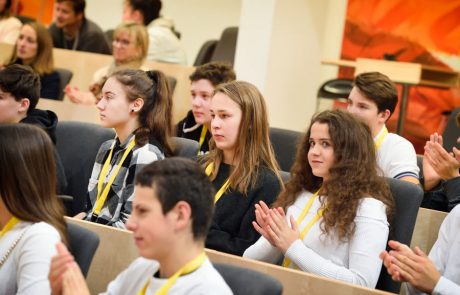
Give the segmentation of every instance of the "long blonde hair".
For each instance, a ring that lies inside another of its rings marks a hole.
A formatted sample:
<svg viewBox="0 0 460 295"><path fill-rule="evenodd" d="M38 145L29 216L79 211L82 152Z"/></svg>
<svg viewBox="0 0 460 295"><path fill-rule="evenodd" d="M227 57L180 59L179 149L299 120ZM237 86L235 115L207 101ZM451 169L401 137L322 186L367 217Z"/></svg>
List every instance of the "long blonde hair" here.
<svg viewBox="0 0 460 295"><path fill-rule="evenodd" d="M237 140L235 152L235 156L239 161L232 170L229 177L229 184L231 188L246 195L248 188L256 186L257 177L260 167L265 166L274 173L283 188L283 183L278 171L279 167L275 157L269 137L269 128L267 112L265 102L263 96L255 86L247 82L239 81L233 81L228 83L222 84L215 89L215 93L223 93L236 103L241 108L242 114ZM213 139L210 140L210 151L202 160L205 167L213 162L213 170L210 175L210 179L214 180L218 174L219 168L223 160L223 151L217 148Z"/></svg>

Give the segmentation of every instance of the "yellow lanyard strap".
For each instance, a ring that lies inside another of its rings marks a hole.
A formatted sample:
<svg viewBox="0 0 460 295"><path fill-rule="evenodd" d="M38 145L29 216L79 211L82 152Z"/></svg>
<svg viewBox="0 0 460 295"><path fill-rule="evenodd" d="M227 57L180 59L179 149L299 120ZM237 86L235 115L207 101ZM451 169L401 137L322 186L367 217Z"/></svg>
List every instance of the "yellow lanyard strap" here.
<svg viewBox="0 0 460 295"><path fill-rule="evenodd" d="M199 144L199 149L197 155L200 155L200 152L202 145L204 142L207 132L207 127L204 125L203 124L202 130L200 135Z"/></svg>
<svg viewBox="0 0 460 295"><path fill-rule="evenodd" d="M205 261L207 257L205 253L204 252L186 264L167 280L165 284L156 292L156 295L166 295L179 276L187 274L192 272L198 269ZM149 279L137 295L145 295L147 289L149 284L150 284L150 280Z"/></svg>
<svg viewBox="0 0 460 295"><path fill-rule="evenodd" d="M300 239L303 241L304 238L311 228L321 217L323 213L323 209L319 209L317 213L307 224L301 232L300 235ZM305 217L307 213L310 209L320 190L320 189L316 191L307 203L302 212L299 216L296 221L296 223L299 227ZM285 258L283 262L283 267L288 267L291 262L289 258Z"/></svg>
<svg viewBox="0 0 460 295"><path fill-rule="evenodd" d="M106 179L110 164L112 156L113 150L114 148L111 149L109 155L104 164L99 177L98 184L98 191L95 208L93 212L94 215L99 215L108 195L110 188L114 181L124 161L128 155L135 145L135 138L133 137L129 143L120 161L113 172L111 177L106 185L102 191L103 184L105 179Z"/></svg>
<svg viewBox="0 0 460 295"><path fill-rule="evenodd" d="M7 223L3 228L0 233L0 238L2 237L18 223L19 223L19 219L18 219L15 217L11 217Z"/></svg>
<svg viewBox="0 0 460 295"><path fill-rule="evenodd" d="M381 146L385 138L388 134L388 131L385 125L381 133L375 141L374 143L375 145L375 149L378 150Z"/></svg>
<svg viewBox="0 0 460 295"><path fill-rule="evenodd" d="M227 179L220 189L219 189L215 195L214 202L215 203L219 202L218 201L229 187L229 180ZM208 177L211 175L213 168L214 164L212 163L211 163L206 167L205 172Z"/></svg>

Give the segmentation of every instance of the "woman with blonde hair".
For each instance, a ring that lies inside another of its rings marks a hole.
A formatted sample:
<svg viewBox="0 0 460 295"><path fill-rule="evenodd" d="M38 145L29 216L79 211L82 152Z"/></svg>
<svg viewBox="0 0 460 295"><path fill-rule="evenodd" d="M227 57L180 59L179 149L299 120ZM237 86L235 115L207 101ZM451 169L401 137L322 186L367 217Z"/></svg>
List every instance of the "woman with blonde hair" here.
<svg viewBox="0 0 460 295"><path fill-rule="evenodd" d="M113 46L112 54L114 59L111 64L99 69L94 73L92 81L88 91L82 91L77 88L69 85L65 88L65 92L73 103L80 103L92 105L96 102L96 97L98 97L103 86L110 74L119 69L139 69L148 70L142 67L142 65L147 55L149 41L147 32L144 26L131 22L124 22L117 27L113 34L112 48Z"/></svg>
<svg viewBox="0 0 460 295"><path fill-rule="evenodd" d="M254 205L260 201L270 204L274 202L283 185L278 171L278 167L269 138L269 128L266 107L263 97L256 87L250 83L239 81L234 81L217 86L211 104L211 130L212 136L209 153L203 157L202 162L211 181L216 191L215 200L215 211L212 224L206 240L206 247L220 251L242 256L245 249L251 245L260 237L251 224L255 217L254 212Z"/></svg>
<svg viewBox="0 0 460 295"><path fill-rule="evenodd" d="M51 37L47 29L42 25L36 22L30 22L22 26L20 33L14 48L13 55L8 64L20 64L29 66L40 75L41 88L40 93L40 98L59 99L60 93L60 75L54 70L53 51L53 46Z"/></svg>
<svg viewBox="0 0 460 295"><path fill-rule="evenodd" d="M61 241L67 243L66 232L66 225L64 219L64 211L56 196L56 187L55 164L53 156L53 145L48 135L38 127L27 124L2 124L0 128L0 162L2 167L0 171L0 294L10 295L15 294L50 294L51 290L47 277L50 266L52 256L56 255L55 244Z"/></svg>
<svg viewBox="0 0 460 295"><path fill-rule="evenodd" d="M385 248L389 230L389 224L395 203L383 178L378 177L374 143L369 129L365 124L342 110L321 112L313 117L309 128L298 148L295 162L291 170L291 179L271 210L262 202L256 205L254 227L262 236L255 244L246 250L244 257L275 263L284 257L283 266L297 269L323 276L375 289L382 265L379 255Z"/></svg>

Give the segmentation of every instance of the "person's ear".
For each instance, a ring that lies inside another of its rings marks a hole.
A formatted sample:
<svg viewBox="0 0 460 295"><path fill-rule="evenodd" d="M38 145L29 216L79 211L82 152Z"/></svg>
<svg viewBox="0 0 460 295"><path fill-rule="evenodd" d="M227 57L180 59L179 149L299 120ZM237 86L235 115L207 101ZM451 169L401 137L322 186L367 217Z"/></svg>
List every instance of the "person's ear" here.
<svg viewBox="0 0 460 295"><path fill-rule="evenodd" d="M19 103L20 103L19 105L18 112L21 113L27 113L28 110L30 106L30 100L27 98L22 98Z"/></svg>
<svg viewBox="0 0 460 295"><path fill-rule="evenodd" d="M139 112L142 108L144 104L144 100L141 98L136 98L131 104L131 112Z"/></svg>
<svg viewBox="0 0 460 295"><path fill-rule="evenodd" d="M380 121L383 123L384 123L388 120L391 115L391 114L390 110L386 109L378 114L379 120Z"/></svg>
<svg viewBox="0 0 460 295"><path fill-rule="evenodd" d="M144 17L142 13L141 14L140 10L133 10L132 13L132 19L137 23L141 25L145 24L144 23Z"/></svg>
<svg viewBox="0 0 460 295"><path fill-rule="evenodd" d="M174 215L175 223L175 229L178 230L182 230L187 227L191 226L191 219L192 211L191 207L187 202L183 201L179 201L174 207L171 211Z"/></svg>

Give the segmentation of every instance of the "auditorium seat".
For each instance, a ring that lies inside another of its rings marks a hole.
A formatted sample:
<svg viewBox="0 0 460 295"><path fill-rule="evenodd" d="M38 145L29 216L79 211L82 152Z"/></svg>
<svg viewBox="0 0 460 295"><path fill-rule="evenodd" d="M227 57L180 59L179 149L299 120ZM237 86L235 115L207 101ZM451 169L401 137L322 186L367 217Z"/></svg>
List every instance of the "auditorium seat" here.
<svg viewBox="0 0 460 295"><path fill-rule="evenodd" d="M297 145L303 134L303 133L295 131L280 128L270 127L269 134L271 143L273 147L275 155L281 170L284 171L290 171L292 165L293 165L296 155Z"/></svg>
<svg viewBox="0 0 460 295"><path fill-rule="evenodd" d="M75 261L79 266L81 270L84 277L86 277L95 253L99 245L99 236L92 231L76 224L71 223L67 223L67 232L69 240L69 250L75 258Z"/></svg>
<svg viewBox="0 0 460 295"><path fill-rule="evenodd" d="M407 245L410 245L414 229L417 216L421 202L423 198L423 191L420 186L402 180L386 178L387 182L388 183L395 202L395 208L394 217L391 223L389 240L395 240ZM376 288L385 291L395 293L399 293L401 284L394 281L391 278L388 274L385 267L382 268ZM388 245L386 250L389 250Z"/></svg>
<svg viewBox="0 0 460 295"><path fill-rule="evenodd" d="M253 270L233 265L217 263L214 266L224 279L233 292L234 294L245 295L278 295L282 294L283 288L282 284L274 278L266 274Z"/></svg>
<svg viewBox="0 0 460 295"><path fill-rule="evenodd" d="M57 144L56 145L57 151L63 164L68 185L67 188L63 194L72 196L73 200L71 208L67 208L67 214L72 216L83 211L85 207L88 183L99 147L105 141L115 137L115 133L112 129L104 128L99 125L90 123L71 121L64 121L58 123L56 131Z"/></svg>
<svg viewBox="0 0 460 295"><path fill-rule="evenodd" d="M197 155L199 148L199 143L196 141L190 139L179 137L172 137L172 141L174 146L174 155L176 156L188 158L195 158Z"/></svg>

